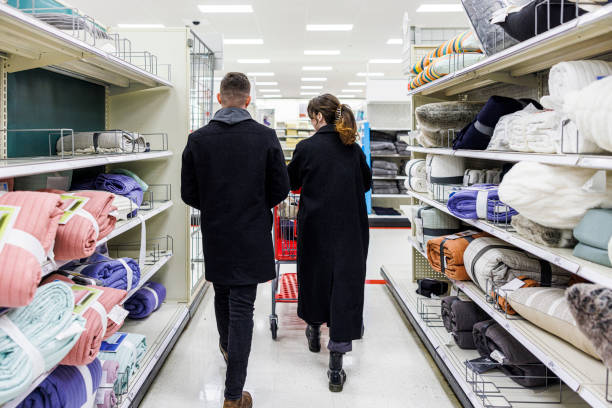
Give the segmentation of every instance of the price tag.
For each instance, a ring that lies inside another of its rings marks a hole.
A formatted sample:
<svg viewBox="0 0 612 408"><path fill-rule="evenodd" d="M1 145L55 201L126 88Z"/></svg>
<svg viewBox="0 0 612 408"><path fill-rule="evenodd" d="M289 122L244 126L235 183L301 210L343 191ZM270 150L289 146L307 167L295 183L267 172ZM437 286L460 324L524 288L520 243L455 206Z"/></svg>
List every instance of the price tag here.
<svg viewBox="0 0 612 408"><path fill-rule="evenodd" d="M525 282L520 279L516 278L511 281L505 284L497 290L498 294L503 297L507 297L508 293L507 294L508 291L512 292L517 290L525 285Z"/></svg>
<svg viewBox="0 0 612 408"><path fill-rule="evenodd" d="M125 319L129 313L127 310L122 307L118 305L117 305L113 307L113 308L108 314L108 318L115 323L119 325L122 324Z"/></svg>

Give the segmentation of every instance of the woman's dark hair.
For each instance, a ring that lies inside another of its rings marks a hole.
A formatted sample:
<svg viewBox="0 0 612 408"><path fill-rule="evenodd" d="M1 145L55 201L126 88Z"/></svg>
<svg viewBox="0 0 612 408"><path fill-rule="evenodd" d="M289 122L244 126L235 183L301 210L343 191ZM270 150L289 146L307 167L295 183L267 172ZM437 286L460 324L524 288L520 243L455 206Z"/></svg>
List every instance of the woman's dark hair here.
<svg viewBox="0 0 612 408"><path fill-rule="evenodd" d="M314 98L309 102L307 110L308 114L311 119L315 118L318 113L321 113L327 124L333 124L340 136L341 141L346 145L351 145L355 143L357 139L357 124L353 113L350 107L345 104L341 104L336 96L329 94L324 94Z"/></svg>

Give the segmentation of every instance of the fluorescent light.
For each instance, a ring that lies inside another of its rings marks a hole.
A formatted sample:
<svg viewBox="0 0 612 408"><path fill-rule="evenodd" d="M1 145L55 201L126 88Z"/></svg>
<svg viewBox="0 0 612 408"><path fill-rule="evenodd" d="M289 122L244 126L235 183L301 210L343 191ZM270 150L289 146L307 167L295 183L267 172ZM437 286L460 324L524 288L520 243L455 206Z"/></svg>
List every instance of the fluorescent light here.
<svg viewBox="0 0 612 408"><path fill-rule="evenodd" d="M270 59L238 59L237 62L241 64L267 64L271 63Z"/></svg>
<svg viewBox="0 0 612 408"><path fill-rule="evenodd" d="M318 56L323 56L340 55L340 50L305 50L303 55Z"/></svg>
<svg viewBox="0 0 612 408"><path fill-rule="evenodd" d="M323 82L327 81L327 78L325 77L302 77L301 80L303 82Z"/></svg>
<svg viewBox="0 0 612 408"><path fill-rule="evenodd" d="M118 24L118 27L121 28L165 28L165 24Z"/></svg>
<svg viewBox="0 0 612 408"><path fill-rule="evenodd" d="M332 66L303 66L302 69L304 71L330 71L333 69Z"/></svg>
<svg viewBox="0 0 612 408"><path fill-rule="evenodd" d="M353 28L353 24L309 24L305 27L307 31L351 31Z"/></svg>
<svg viewBox="0 0 612 408"><path fill-rule="evenodd" d="M357 96L353 95L339 95L338 98L354 98Z"/></svg>
<svg viewBox="0 0 612 408"><path fill-rule="evenodd" d="M259 92L265 92L263 93L270 92L275 93L280 92L280 89L273 89L267 88L269 89L264 88L263 89L259 89Z"/></svg>
<svg viewBox="0 0 612 408"><path fill-rule="evenodd" d="M320 94L316 92L315 92L301 92L300 95L307 96L315 96Z"/></svg>
<svg viewBox="0 0 612 408"><path fill-rule="evenodd" d="M319 85L312 86L305 85L301 86L301 89L321 89L324 87Z"/></svg>
<svg viewBox="0 0 612 408"><path fill-rule="evenodd" d="M389 39L388 39L386 44L389 45L403 45L403 39L401 38L391 38Z"/></svg>
<svg viewBox="0 0 612 408"><path fill-rule="evenodd" d="M371 64L398 64L402 62L402 59L370 59L369 62Z"/></svg>
<svg viewBox="0 0 612 408"><path fill-rule="evenodd" d="M256 81L256 85L259 86L274 86L278 85L278 82L274 81L270 82L264 82Z"/></svg>
<svg viewBox="0 0 612 408"><path fill-rule="evenodd" d="M366 82L348 82L348 85L351 86L366 86Z"/></svg>
<svg viewBox="0 0 612 408"><path fill-rule="evenodd" d="M199 5L198 8L203 13L253 13L253 9L252 5Z"/></svg>
<svg viewBox="0 0 612 408"><path fill-rule="evenodd" d="M355 93L362 93L363 91L364 90L356 89L346 89L342 90L342 93L348 93L346 94Z"/></svg>
<svg viewBox="0 0 612 408"><path fill-rule="evenodd" d="M233 39L225 38L224 40L224 44L227 45L263 45L264 43L263 39L259 38L243 39Z"/></svg>
<svg viewBox="0 0 612 408"><path fill-rule="evenodd" d="M270 77L276 75L272 72L249 72L248 71L247 76L260 77Z"/></svg>
<svg viewBox="0 0 612 408"><path fill-rule="evenodd" d="M384 73L378 72L361 72L356 74L358 75L356 76L363 77L380 77L384 76Z"/></svg>
<svg viewBox="0 0 612 408"><path fill-rule="evenodd" d="M421 4L416 11L420 13L431 12L431 13L440 12L463 12L464 10L462 4Z"/></svg>
<svg viewBox="0 0 612 408"><path fill-rule="evenodd" d="M263 99L268 98L282 98L282 95L276 94L274 95L263 95L262 97Z"/></svg>

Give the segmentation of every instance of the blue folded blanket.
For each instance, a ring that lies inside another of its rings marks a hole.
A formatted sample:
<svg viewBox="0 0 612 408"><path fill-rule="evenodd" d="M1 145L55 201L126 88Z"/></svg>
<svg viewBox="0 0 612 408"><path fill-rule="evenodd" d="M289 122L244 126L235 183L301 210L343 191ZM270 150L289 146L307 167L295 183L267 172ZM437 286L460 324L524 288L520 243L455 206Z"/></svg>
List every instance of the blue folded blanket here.
<svg viewBox="0 0 612 408"><path fill-rule="evenodd" d="M451 194L447 206L450 212L457 217L465 219L486 219L490 221L503 222L507 221L509 224L512 217L518 214L518 212L502 203L499 198L497 185L485 184L481 184L472 186Z"/></svg>
<svg viewBox="0 0 612 408"><path fill-rule="evenodd" d="M18 408L80 408L86 406L91 407L93 402L96 391L100 385L102 374L102 366L99 360L95 359L93 362L86 366L59 366L18 405Z"/></svg>
<svg viewBox="0 0 612 408"><path fill-rule="evenodd" d="M605 266L612 267L608 251L608 244L612 236L612 210L608 209L592 209L587 212L583 218L573 231L574 237L580 242L573 251L574 256L594 262Z"/></svg>
<svg viewBox="0 0 612 408"><path fill-rule="evenodd" d="M81 274L101 281L103 286L117 289L130 290L139 284L141 272L138 263L134 260L130 258L120 258L132 271L131 285L129 281L128 271L123 263L118 259L116 260L95 252L91 257L71 262L62 267L62 270L77 272Z"/></svg>
<svg viewBox="0 0 612 408"><path fill-rule="evenodd" d="M144 193L139 183L133 178L123 174L101 174L96 179L95 186L97 190L104 190L116 194L125 196L129 198L140 207L143 201Z"/></svg>
<svg viewBox="0 0 612 408"><path fill-rule="evenodd" d="M162 284L154 282L148 282L125 302L124 308L129 311L128 317L132 319L141 319L147 317L159 308L166 297L166 289Z"/></svg>

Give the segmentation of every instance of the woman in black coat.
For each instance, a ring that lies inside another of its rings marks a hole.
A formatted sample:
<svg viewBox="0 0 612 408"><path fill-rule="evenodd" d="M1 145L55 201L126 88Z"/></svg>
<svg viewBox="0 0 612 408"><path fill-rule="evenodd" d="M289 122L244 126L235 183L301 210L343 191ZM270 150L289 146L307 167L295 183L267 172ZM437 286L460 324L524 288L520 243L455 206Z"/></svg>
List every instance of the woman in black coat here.
<svg viewBox="0 0 612 408"><path fill-rule="evenodd" d="M362 338L364 290L369 239L369 229L365 198L365 194L371 187L372 174L362 150L356 142L357 132L355 118L349 106L341 104L334 95L326 94L312 99L308 106L308 113L317 134L299 143L288 167L292 191L301 188L298 216L298 244L297 271L299 287L298 316L309 324L306 330L310 351L320 352L320 326L326 322L330 329L330 369L328 373L331 391L341 391L346 377L342 364L342 354L352 350L352 340Z"/></svg>

